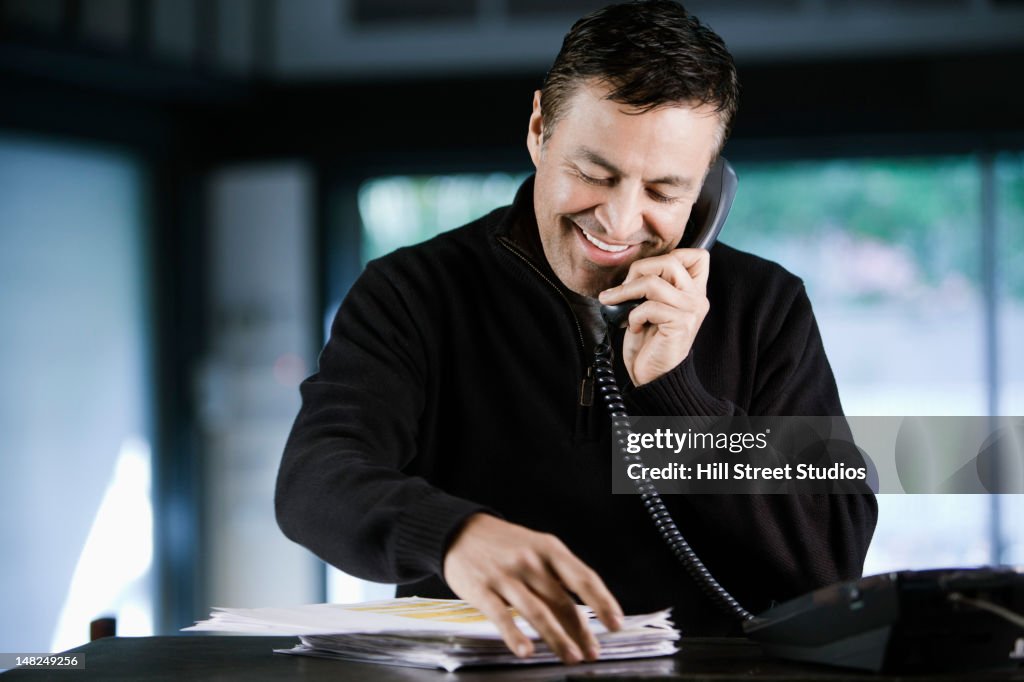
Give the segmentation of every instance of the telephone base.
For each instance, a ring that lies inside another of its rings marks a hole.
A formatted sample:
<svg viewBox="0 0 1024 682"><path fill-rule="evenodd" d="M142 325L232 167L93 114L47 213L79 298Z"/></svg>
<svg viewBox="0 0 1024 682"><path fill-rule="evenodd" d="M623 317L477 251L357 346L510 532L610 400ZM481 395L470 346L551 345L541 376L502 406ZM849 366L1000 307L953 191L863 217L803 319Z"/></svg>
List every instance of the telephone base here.
<svg viewBox="0 0 1024 682"><path fill-rule="evenodd" d="M772 608L743 625L747 636L760 644L766 654L777 657L887 673L968 671L992 668L1010 668L1024 666L1024 626L989 610L990 605L1015 613L1019 620L1024 612L1024 574L1009 568L989 568L906 571L878 575L825 587Z"/></svg>

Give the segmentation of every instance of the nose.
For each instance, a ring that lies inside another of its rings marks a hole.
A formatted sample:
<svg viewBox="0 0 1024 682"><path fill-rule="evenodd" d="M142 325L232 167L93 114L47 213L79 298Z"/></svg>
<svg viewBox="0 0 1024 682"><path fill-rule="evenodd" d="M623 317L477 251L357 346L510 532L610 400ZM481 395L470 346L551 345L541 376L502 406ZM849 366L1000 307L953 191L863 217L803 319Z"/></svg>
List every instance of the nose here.
<svg viewBox="0 0 1024 682"><path fill-rule="evenodd" d="M609 239L620 242L626 242L630 240L638 233L642 231L643 221L642 190L629 186L629 183L621 183L611 189L606 199L596 210L596 215Z"/></svg>

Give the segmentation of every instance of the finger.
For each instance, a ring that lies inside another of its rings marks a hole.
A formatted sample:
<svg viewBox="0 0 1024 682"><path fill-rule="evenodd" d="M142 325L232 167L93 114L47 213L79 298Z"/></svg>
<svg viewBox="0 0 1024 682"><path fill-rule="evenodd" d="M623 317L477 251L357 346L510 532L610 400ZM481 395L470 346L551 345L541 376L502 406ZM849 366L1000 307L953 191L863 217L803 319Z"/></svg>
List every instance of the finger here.
<svg viewBox="0 0 1024 682"><path fill-rule="evenodd" d="M673 258L685 268L692 281L696 284L700 291L705 291L710 270L710 252L704 249L676 249L668 255Z"/></svg>
<svg viewBox="0 0 1024 682"><path fill-rule="evenodd" d="M694 290L705 291L710 268L710 253L702 249L677 249L664 255L635 261L631 266L624 283L646 275L654 275L666 280L681 290Z"/></svg>
<svg viewBox="0 0 1024 682"><path fill-rule="evenodd" d="M646 275L654 275L665 279L677 286L685 284L687 280L691 279L683 262L672 251L663 255L640 259L632 263L624 281L628 281L632 279Z"/></svg>
<svg viewBox="0 0 1024 682"><path fill-rule="evenodd" d="M668 329L673 329L688 324L692 319L703 320L709 310L709 300L703 296L681 293L668 302L650 298L631 310L628 317L629 327L638 329L645 325L655 325L660 326L667 325Z"/></svg>
<svg viewBox="0 0 1024 682"><path fill-rule="evenodd" d="M492 622L496 625L507 647L517 656L525 659L534 653L534 647L532 641L517 627L505 601L493 592L487 592L479 595L475 600L466 600L474 605Z"/></svg>
<svg viewBox="0 0 1024 682"><path fill-rule="evenodd" d="M501 592L502 597L524 617L558 657L565 663L578 663L584 659L579 647L570 637L549 607L542 599L522 582L512 581L505 585Z"/></svg>
<svg viewBox="0 0 1024 682"><path fill-rule="evenodd" d="M692 286L684 290L675 286L661 277L652 274L648 274L601 293L598 300L607 305L622 301L643 298L673 304L682 304L684 294L689 293L702 293L691 290Z"/></svg>
<svg viewBox="0 0 1024 682"><path fill-rule="evenodd" d="M635 333L643 331L648 325L656 326L661 334L668 334L672 331L678 331L693 335L706 315L709 307L706 298L699 298L687 296L682 304L669 304L659 301L649 300L633 309L628 316L628 330Z"/></svg>
<svg viewBox="0 0 1024 682"><path fill-rule="evenodd" d="M663 255L642 259L635 261L631 265L624 282L646 275L656 275L669 281L679 288L687 288L691 284L702 287L706 286L706 282L710 267L710 253L703 249L687 249L675 249Z"/></svg>
<svg viewBox="0 0 1024 682"><path fill-rule="evenodd" d="M550 559L551 565L557 576L567 588L580 597L581 601L590 607L601 622L612 632L621 629L624 615L620 605L599 575L566 548L564 552L554 553Z"/></svg>
<svg viewBox="0 0 1024 682"><path fill-rule="evenodd" d="M706 288L709 258L706 251L695 249L680 249L664 255L638 260L632 264L626 277L620 285L608 289L598 294L601 302L609 305L636 298L629 295L624 287L637 280L652 277L663 279L679 290L704 292Z"/></svg>
<svg viewBox="0 0 1024 682"><path fill-rule="evenodd" d="M529 585L549 607L565 631L574 640L587 660L596 660L600 653L600 645L587 622L588 618L578 607L561 582L551 573L546 570L543 575L529 577Z"/></svg>

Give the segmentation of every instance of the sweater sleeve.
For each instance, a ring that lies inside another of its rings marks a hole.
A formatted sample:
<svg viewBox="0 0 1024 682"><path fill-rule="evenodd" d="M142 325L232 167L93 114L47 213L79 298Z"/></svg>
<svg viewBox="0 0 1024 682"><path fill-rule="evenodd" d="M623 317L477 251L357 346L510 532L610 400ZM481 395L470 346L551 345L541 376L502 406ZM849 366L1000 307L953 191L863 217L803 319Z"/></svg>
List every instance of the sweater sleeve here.
<svg viewBox="0 0 1024 682"><path fill-rule="evenodd" d="M304 546L329 563L357 577L380 582L403 583L441 574L444 553L454 533L471 514L485 510L481 505L448 494L419 477L404 472L417 455L418 422L423 410L428 360L422 331L393 282L372 263L353 287L334 320L329 341L320 355L318 372L301 384L302 406L289 436L276 482L275 506L278 523L286 536Z"/></svg>
<svg viewBox="0 0 1024 682"><path fill-rule="evenodd" d="M708 495L687 496L676 501L697 537L690 540L697 550L722 583L753 610L833 582L859 577L877 518L877 503L867 488L862 494ZM672 372L631 392L631 406L643 415L725 416L748 414L762 416L842 416L836 384L806 292L801 283L775 310L775 317L760 325L750 402L744 406L711 394L701 382L691 355ZM756 580L740 566L758 566Z"/></svg>

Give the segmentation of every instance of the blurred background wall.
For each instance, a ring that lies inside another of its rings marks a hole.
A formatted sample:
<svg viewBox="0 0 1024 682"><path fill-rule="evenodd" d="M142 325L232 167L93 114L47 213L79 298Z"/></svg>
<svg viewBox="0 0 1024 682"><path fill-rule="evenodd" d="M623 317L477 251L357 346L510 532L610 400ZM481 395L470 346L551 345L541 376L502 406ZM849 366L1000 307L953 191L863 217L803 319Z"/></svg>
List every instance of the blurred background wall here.
<svg viewBox="0 0 1024 682"><path fill-rule="evenodd" d="M523 144L532 95L573 20L602 2L527 0L0 0L0 606L0 651L49 651L83 643L93 617L116 615L119 634L173 633L218 606L251 606L367 598L391 593L332 570L283 539L272 518L272 488L279 456L298 405L297 383L312 370L332 312L367 259L459 224L507 201L530 166ZM722 240L779 261L806 279L848 414L1024 414L1024 220L1024 4L1016 0L696 0L687 6L723 36L738 59L744 96L727 154L741 176L740 194ZM885 496L866 570L1024 562L1024 506L1018 496Z"/></svg>

